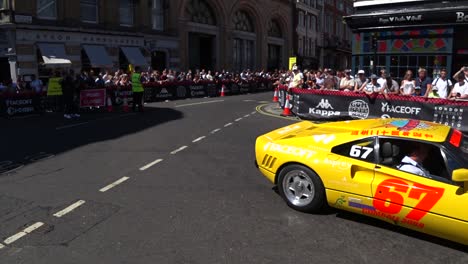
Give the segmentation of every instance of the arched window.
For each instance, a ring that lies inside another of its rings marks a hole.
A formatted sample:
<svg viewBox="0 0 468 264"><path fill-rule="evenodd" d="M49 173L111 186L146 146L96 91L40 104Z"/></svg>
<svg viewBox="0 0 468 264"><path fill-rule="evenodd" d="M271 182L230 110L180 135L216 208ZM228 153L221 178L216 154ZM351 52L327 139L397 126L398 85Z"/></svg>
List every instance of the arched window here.
<svg viewBox="0 0 468 264"><path fill-rule="evenodd" d="M271 20L268 25L268 36L271 37L281 38L282 37L282 33L281 28L279 24L276 20Z"/></svg>
<svg viewBox="0 0 468 264"><path fill-rule="evenodd" d="M204 0L190 0L190 1L187 6L185 11L190 21L196 23L212 25L216 25L216 19L213 11L209 4Z"/></svg>
<svg viewBox="0 0 468 264"><path fill-rule="evenodd" d="M254 27L249 15L246 12L242 11L237 11L234 15L232 21L235 30L249 32L255 32Z"/></svg>

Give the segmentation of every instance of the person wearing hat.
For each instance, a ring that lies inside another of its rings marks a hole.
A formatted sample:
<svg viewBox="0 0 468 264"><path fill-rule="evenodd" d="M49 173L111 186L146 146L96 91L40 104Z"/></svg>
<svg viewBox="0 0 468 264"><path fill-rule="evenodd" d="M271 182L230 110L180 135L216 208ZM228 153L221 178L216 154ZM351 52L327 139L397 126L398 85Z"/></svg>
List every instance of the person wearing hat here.
<svg viewBox="0 0 468 264"><path fill-rule="evenodd" d="M457 79L458 81L454 86L449 97L449 99L467 99L468 97L468 82L467 82L463 73L460 73Z"/></svg>
<svg viewBox="0 0 468 264"><path fill-rule="evenodd" d="M431 78L427 76L427 72L425 68L420 68L418 71L418 78L416 78L416 86L415 91L416 89L416 95L426 97L426 99L429 95L429 94L432 89L432 80Z"/></svg>
<svg viewBox="0 0 468 264"><path fill-rule="evenodd" d="M364 92L368 95L371 95L382 92L381 91L381 87L379 83L377 81L379 77L377 75L373 74L370 77L370 81L365 83L362 87L362 90L360 90Z"/></svg>
<svg viewBox="0 0 468 264"><path fill-rule="evenodd" d="M355 85L355 81L351 76L351 70L347 69L346 71L345 69L345 77L341 79L340 84L340 90L345 91L351 91L354 89Z"/></svg>
<svg viewBox="0 0 468 264"><path fill-rule="evenodd" d="M362 91L361 87L362 88L364 84L367 84L368 80L365 75L365 71L364 70L360 70L359 69L357 78L355 79L355 83L354 92L358 92Z"/></svg>
<svg viewBox="0 0 468 264"><path fill-rule="evenodd" d="M303 74L299 71L299 69L297 65L294 65L292 68L292 72L293 70L291 81L289 86L290 90L292 88L302 88L303 82L304 82L304 78Z"/></svg>

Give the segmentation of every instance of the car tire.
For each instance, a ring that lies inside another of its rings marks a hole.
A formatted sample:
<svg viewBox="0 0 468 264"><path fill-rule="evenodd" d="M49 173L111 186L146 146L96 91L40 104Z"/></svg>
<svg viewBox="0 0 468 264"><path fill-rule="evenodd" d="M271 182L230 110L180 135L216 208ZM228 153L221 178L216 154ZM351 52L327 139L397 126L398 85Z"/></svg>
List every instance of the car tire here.
<svg viewBox="0 0 468 264"><path fill-rule="evenodd" d="M325 207L326 199L325 188L319 176L309 168L301 165L290 165L280 171L277 183L278 191L282 197L290 207L301 212L314 213L320 212Z"/></svg>

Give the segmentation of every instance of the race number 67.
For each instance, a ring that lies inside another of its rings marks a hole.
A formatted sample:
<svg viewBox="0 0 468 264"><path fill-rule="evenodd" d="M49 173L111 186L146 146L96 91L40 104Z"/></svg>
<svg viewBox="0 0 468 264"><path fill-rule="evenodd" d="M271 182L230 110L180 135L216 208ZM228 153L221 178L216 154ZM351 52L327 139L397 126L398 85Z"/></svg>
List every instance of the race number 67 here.
<svg viewBox="0 0 468 264"><path fill-rule="evenodd" d="M376 190L373 202L373 206L378 210L390 214L396 214L400 212L405 202L405 197L401 194L407 194L409 189L408 199L418 200L420 202L404 217L415 221L420 221L433 207L440 199L443 195L445 189L428 186L416 183L410 189L410 185L402 180L394 179L388 179L379 184Z"/></svg>
<svg viewBox="0 0 468 264"><path fill-rule="evenodd" d="M353 145L350 150L350 156L353 157L358 158L365 159L373 152L373 148L368 147L364 147L357 145Z"/></svg>

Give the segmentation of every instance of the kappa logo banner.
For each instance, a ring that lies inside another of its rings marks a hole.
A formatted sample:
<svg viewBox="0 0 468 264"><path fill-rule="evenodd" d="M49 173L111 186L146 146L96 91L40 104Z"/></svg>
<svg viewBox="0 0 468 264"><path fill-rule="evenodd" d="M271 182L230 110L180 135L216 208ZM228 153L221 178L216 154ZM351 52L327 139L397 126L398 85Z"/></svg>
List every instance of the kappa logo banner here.
<svg viewBox="0 0 468 264"><path fill-rule="evenodd" d="M335 116L339 116L342 114L338 111L334 111L334 107L331 104L328 99L321 99L321 100L317 105L315 108L309 108L309 114L316 114L325 117Z"/></svg>

